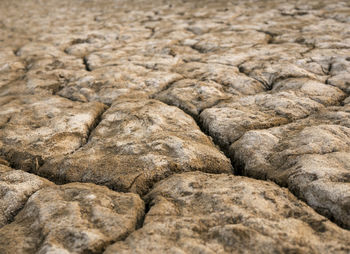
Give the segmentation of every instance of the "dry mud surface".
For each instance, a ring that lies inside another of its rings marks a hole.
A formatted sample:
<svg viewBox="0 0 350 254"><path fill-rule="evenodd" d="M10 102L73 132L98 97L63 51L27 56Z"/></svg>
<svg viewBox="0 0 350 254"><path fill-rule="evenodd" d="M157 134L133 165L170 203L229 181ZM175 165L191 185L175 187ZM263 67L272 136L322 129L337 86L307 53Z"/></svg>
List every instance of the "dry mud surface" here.
<svg viewBox="0 0 350 254"><path fill-rule="evenodd" d="M334 0L301 1L263 0L250 1L108 0L1 0L0 5L0 254L170 253L174 254L269 253L350 253L350 2Z"/></svg>

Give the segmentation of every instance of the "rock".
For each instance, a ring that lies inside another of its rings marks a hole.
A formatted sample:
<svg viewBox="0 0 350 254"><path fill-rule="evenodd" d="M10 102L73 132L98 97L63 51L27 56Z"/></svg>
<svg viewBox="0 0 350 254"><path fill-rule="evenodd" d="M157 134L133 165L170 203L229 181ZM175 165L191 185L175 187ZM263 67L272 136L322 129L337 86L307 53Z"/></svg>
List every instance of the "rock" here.
<svg viewBox="0 0 350 254"><path fill-rule="evenodd" d="M20 170L14 170L4 165L0 165L0 228L12 221L14 217L18 212L25 204L30 196L39 190L45 187L52 185L52 183L45 179L32 174L27 173Z"/></svg>
<svg viewBox="0 0 350 254"><path fill-rule="evenodd" d="M73 102L69 100L56 96L26 95L28 96L10 96L0 97L0 155L5 157L15 168L22 169L26 171L37 169L48 158L64 154L68 154L76 150L86 142L90 131L105 108L103 104L95 102L83 104L78 102Z"/></svg>
<svg viewBox="0 0 350 254"><path fill-rule="evenodd" d="M345 228L350 228L350 180L349 176L350 142L350 116L348 111L342 111L342 107L336 108L284 126L263 130L247 131L238 141L232 144L229 150L236 167L241 174L256 178L273 180L283 186L287 186L295 195L304 200L317 211L334 220Z"/></svg>
<svg viewBox="0 0 350 254"><path fill-rule="evenodd" d="M20 213L16 216L14 221L0 229L0 252L5 254L18 253L97 253L102 251L109 244L115 241L124 239L129 233L133 231L142 218L144 211L144 203L137 195L128 193L119 193L111 191L105 187L97 186L93 184L74 183L65 185L48 187L40 190L31 196Z"/></svg>
<svg viewBox="0 0 350 254"><path fill-rule="evenodd" d="M128 253L270 253L346 253L350 251L348 244L350 233L334 224L294 197L289 191L270 182L256 180L244 177L223 174L217 175L194 172L174 175L159 183L155 187L145 198L150 205L150 209L145 218L143 227L129 235L124 241L119 241L107 248L104 254Z"/></svg>
<svg viewBox="0 0 350 254"><path fill-rule="evenodd" d="M211 140L204 134L200 130L192 118L177 108L172 107L155 100L134 99L134 100L118 100L103 114L102 119L96 129L92 132L88 143L72 154L51 160L46 163L40 168L35 170L38 174L60 182L91 182L107 186L117 191L133 191L141 194L147 192L154 183L176 172L191 171L197 170L215 173L228 173L233 170L229 159L215 147Z"/></svg>

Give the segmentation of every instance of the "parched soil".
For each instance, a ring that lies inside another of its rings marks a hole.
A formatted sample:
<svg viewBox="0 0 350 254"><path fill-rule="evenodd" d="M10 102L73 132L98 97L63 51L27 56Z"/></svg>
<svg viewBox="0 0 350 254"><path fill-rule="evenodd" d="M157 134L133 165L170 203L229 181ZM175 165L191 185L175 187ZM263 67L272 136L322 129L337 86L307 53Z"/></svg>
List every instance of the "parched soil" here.
<svg viewBox="0 0 350 254"><path fill-rule="evenodd" d="M249 0L187 0L0 0L0 254L78 254L160 253L183 254L264 253L350 253L350 2L334 0L315 1Z"/></svg>

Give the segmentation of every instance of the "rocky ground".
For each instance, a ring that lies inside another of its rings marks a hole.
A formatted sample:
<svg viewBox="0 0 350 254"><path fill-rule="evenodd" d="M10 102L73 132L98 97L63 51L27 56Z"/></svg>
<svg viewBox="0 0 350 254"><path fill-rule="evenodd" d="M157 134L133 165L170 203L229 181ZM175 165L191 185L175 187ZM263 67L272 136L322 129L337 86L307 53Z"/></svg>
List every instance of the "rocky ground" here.
<svg viewBox="0 0 350 254"><path fill-rule="evenodd" d="M350 253L350 2L334 0L296 1L268 0L229 1L129 0L1 0L0 7L0 254L139 253L204 253Z"/></svg>

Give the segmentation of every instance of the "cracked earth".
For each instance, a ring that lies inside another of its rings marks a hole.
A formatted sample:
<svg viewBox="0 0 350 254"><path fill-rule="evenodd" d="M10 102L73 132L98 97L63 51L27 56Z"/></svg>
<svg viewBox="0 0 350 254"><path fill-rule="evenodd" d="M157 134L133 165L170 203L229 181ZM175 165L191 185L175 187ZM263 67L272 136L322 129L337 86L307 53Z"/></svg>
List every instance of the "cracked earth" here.
<svg viewBox="0 0 350 254"><path fill-rule="evenodd" d="M350 2L334 0L301 1L263 0L252 1L108 0L1 0L0 8L0 253L4 254L169 253L175 254L258 253L350 253Z"/></svg>

